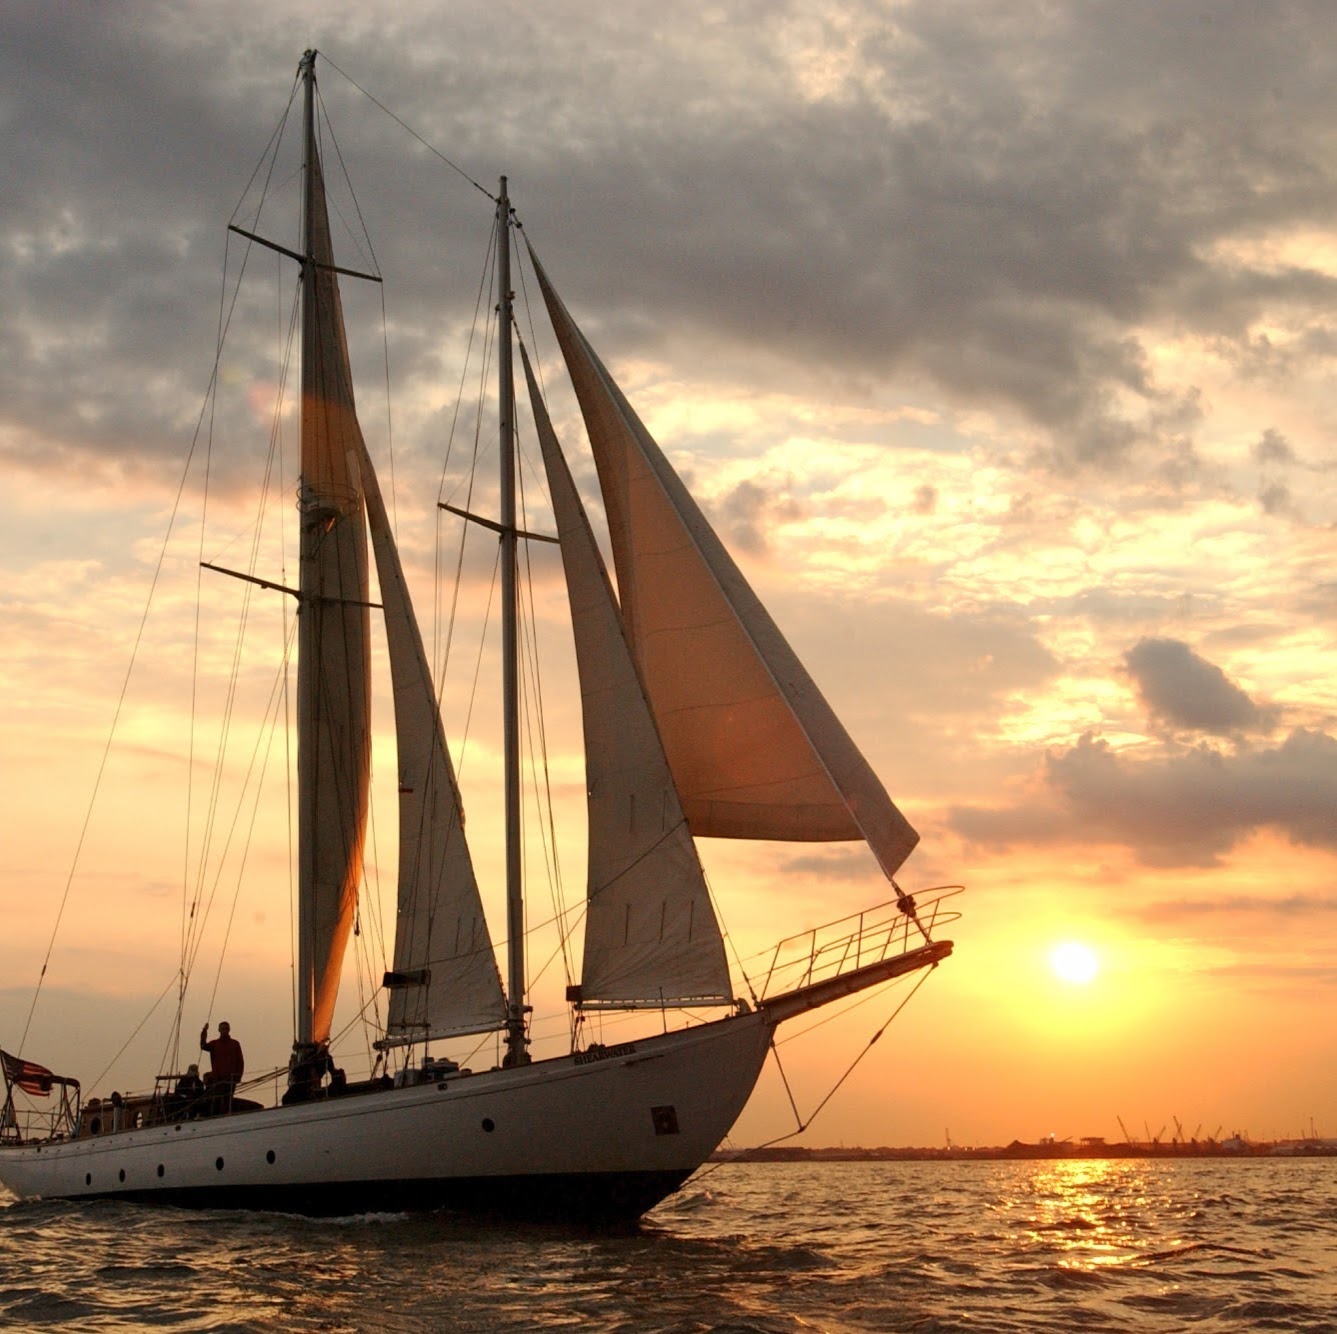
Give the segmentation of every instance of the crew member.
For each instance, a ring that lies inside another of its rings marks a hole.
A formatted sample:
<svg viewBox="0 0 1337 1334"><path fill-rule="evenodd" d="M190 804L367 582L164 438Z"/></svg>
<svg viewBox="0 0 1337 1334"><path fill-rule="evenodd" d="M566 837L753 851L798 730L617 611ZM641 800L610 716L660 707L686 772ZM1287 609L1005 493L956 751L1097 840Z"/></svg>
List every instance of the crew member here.
<svg viewBox="0 0 1337 1334"><path fill-rule="evenodd" d="M289 1061L289 1085L282 1098L283 1105L312 1100L320 1095L323 1078L328 1074L332 1081L337 1071L328 1047L328 1040L315 1045L297 1044Z"/></svg>
<svg viewBox="0 0 1337 1334"><path fill-rule="evenodd" d="M219 1037L208 1041L208 1024L201 1029L200 1048L210 1054L211 1070L203 1079L211 1098L226 1109L244 1072L244 1058L240 1043L230 1035L230 1023L223 1021L218 1025Z"/></svg>
<svg viewBox="0 0 1337 1334"><path fill-rule="evenodd" d="M191 1063L186 1073L179 1078L169 1101L169 1110L174 1117L185 1117L192 1114L205 1091L205 1086L199 1075L198 1065Z"/></svg>

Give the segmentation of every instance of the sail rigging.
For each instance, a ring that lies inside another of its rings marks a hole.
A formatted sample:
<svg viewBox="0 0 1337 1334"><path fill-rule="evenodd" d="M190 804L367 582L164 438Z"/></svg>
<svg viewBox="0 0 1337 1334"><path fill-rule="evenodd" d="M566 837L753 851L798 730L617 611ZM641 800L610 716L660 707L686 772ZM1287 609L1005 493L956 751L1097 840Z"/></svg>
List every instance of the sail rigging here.
<svg viewBox="0 0 1337 1334"><path fill-rule="evenodd" d="M618 583L614 591L525 355L524 366L563 552L581 685L588 795L588 885L580 1004L594 1007L728 1004L733 993L723 943L693 839L699 836L793 840L866 839L890 878L919 837L899 812L563 304L531 246L529 254L586 423L607 515ZM423 646L372 462L357 424L318 154L308 115L307 263L304 268L304 440L315 440L311 464L303 455L303 553L333 569L339 593L314 593L312 605L335 625L317 642L304 586L302 655L345 677L337 726L319 712L328 687L312 692L307 711L319 724L301 752L328 756L306 782L305 806L339 825L304 861L333 863L344 875L313 876L311 924L301 935L314 960L310 1027L298 1041L323 1039L356 890L366 804L366 587L365 514L381 585L394 693L400 781L400 875L389 1018L380 1047L505 1027L508 1065L528 1061L523 873L519 844L519 797L514 392L511 364L510 207L504 177L497 199L501 514L502 634L508 978L502 985L463 827L463 813ZM311 588L330 588L328 571Z"/></svg>
<svg viewBox="0 0 1337 1334"><path fill-rule="evenodd" d="M500 501L495 521L455 509L499 538L507 980L503 983L464 826L464 811L429 661L384 497L357 417L338 275L374 277L336 266L315 124L315 51L306 52L299 71L305 96L303 231L298 251L231 228L301 263L301 451L298 607L298 1006L286 1093L274 1098L272 1068L242 1087L189 1092L188 1079L161 1066L154 1091L79 1102L79 1083L22 1057L5 1057L6 1100L0 1111L0 1178L22 1195L252 1206L319 1213L448 1206L561 1218L633 1220L682 1184L724 1139L747 1103L781 1022L947 958L951 942L929 940L938 900L896 899L780 942L747 1004L735 996L721 929L695 845L698 836L799 840L866 838L890 877L917 840L533 259L585 421L611 532L615 587L522 343L521 354L567 582L581 708L586 791L587 873L583 966L567 1048L531 1056L520 800L519 542L536 536L519 528L511 273L512 213L504 176L495 200ZM365 1005L379 1054L363 1078L346 1079L327 1049L346 943L354 920L369 820L372 607L382 613L393 703L398 807L397 907L386 1024ZM505 1031L505 1056L477 1073L427 1049L434 1040ZM589 1042L585 1011L651 1009L620 1042ZM19 1117L13 1094L42 1096L58 1083L67 1098L46 1118ZM286 594L286 583L245 573L238 578ZM710 1005L732 1010L707 1022L691 1011ZM373 556L380 600L369 597Z"/></svg>

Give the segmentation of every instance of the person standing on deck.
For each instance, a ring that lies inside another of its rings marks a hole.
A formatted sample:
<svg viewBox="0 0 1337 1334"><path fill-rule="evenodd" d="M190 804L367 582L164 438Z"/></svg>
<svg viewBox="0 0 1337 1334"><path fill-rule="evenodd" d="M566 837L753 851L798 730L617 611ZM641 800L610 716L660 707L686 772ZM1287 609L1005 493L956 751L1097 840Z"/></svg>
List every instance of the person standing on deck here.
<svg viewBox="0 0 1337 1334"><path fill-rule="evenodd" d="M230 1035L230 1024L224 1020L218 1025L219 1037L208 1041L208 1023L201 1030L200 1043L201 1049L210 1053L211 1069L204 1080L207 1091L217 1096L225 1103L231 1098L244 1072L244 1057L240 1043Z"/></svg>

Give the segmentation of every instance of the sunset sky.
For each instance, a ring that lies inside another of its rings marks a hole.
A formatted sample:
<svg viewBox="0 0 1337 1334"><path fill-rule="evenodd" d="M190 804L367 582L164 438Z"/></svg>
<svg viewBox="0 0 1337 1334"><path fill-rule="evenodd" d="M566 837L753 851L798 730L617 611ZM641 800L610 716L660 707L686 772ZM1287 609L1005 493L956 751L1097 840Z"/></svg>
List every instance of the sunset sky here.
<svg viewBox="0 0 1337 1334"><path fill-rule="evenodd" d="M928 980L806 1136L815 1144L995 1144L1018 1138L1155 1132L1337 1135L1337 230L1337 12L1327 3L976 2L482 3L50 3L1 13L0 400L3 727L0 731L0 1046L17 1048L75 857L84 840L24 1055L110 1085L141 1086L157 1071L168 999L116 1064L111 1061L173 977L180 923L194 564L244 558L178 526L86 837L84 819L213 365L227 225L286 103L301 51L312 45L477 182L507 174L519 218L564 297L922 839L900 878L909 891L963 883L955 955ZM385 281L386 342L379 289L344 284L361 415L389 492L385 381L394 383L393 482L400 542L430 621L438 491L491 217L490 202L322 64L319 84ZM278 752L264 821L237 893L220 886L183 1024L230 1019L253 1068L287 1060L291 973ZM722 915L741 953L879 901L888 891L868 853L845 845L702 846ZM223 358L211 508L245 541L242 450L263 457L289 271L267 256L252 329ZM904 996L903 987L855 1008L781 1054L805 1110L821 1098ZM495 727L480 696L468 742L447 708L481 879L495 901ZM583 876L578 728L571 704L553 701L549 742L568 900ZM471 545L446 705L467 705L492 557ZM534 554L540 635L557 650L550 691L570 679L555 559ZM784 1134L793 1120L772 1070L737 1129L739 1144ZM236 592L210 592L221 612L203 633L206 667L231 633ZM373 853L390 903L394 810L385 800ZM335 239L343 264L364 270L350 208ZM276 178L271 235L279 231L293 183ZM441 498L464 503L454 455ZM578 439L573 409L554 400L562 435ZM442 525L442 561L454 568L457 532ZM560 1006L538 1006L547 1032L562 1034ZM360 1005L350 970L343 1017Z"/></svg>

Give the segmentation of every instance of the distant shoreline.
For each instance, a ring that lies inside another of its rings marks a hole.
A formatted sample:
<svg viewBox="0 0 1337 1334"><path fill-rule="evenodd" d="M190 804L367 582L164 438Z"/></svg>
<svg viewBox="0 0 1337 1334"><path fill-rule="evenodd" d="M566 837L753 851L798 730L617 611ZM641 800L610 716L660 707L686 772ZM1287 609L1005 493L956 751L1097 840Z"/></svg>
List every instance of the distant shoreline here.
<svg viewBox="0 0 1337 1334"><path fill-rule="evenodd" d="M1187 1159L1191 1158L1236 1159L1267 1157L1307 1158L1314 1157L1337 1157L1337 1140L1306 1140L1300 1141L1173 1142L1164 1144L1112 1144L1088 1141L1027 1143L1016 1141L1001 1147L942 1147L811 1148L778 1146L736 1150L716 1150L712 1162L770 1163L775 1162L944 1161Z"/></svg>

